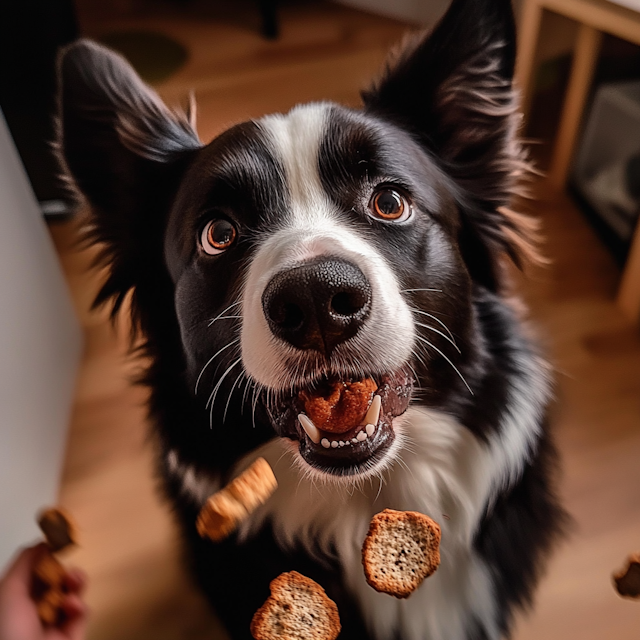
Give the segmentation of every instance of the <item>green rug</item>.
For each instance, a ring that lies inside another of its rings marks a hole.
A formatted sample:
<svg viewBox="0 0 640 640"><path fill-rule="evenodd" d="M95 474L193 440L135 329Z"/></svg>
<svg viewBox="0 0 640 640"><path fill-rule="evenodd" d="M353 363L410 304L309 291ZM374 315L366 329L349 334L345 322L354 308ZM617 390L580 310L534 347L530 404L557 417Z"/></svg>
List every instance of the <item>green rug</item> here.
<svg viewBox="0 0 640 640"><path fill-rule="evenodd" d="M151 83L158 83L168 78L182 67L188 58L188 53L185 47L168 37L158 33L143 31L123 31L104 35L99 41L122 54L131 64L144 81Z"/></svg>

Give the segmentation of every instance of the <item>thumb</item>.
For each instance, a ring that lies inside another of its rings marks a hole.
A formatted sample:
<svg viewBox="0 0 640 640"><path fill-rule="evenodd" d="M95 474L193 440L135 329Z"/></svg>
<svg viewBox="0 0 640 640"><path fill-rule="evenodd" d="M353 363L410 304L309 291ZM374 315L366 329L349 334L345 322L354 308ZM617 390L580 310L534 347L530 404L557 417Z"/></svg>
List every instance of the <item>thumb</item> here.
<svg viewBox="0 0 640 640"><path fill-rule="evenodd" d="M28 593L30 589L32 575L34 568L41 557L50 551L45 543L40 543L36 545L22 549L9 566L2 581L5 585L13 590L19 590Z"/></svg>

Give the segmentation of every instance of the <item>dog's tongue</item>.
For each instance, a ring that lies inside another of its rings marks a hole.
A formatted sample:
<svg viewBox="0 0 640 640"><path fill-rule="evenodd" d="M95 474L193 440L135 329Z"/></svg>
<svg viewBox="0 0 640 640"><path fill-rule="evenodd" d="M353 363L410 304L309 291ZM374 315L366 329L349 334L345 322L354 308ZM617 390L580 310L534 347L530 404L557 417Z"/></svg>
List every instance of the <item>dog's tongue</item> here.
<svg viewBox="0 0 640 640"><path fill-rule="evenodd" d="M367 378L362 380L353 382L336 381L315 392L301 390L299 395L304 404L305 411L307 415L319 429L332 433L342 434L361 424L371 403L377 385L373 379Z"/></svg>

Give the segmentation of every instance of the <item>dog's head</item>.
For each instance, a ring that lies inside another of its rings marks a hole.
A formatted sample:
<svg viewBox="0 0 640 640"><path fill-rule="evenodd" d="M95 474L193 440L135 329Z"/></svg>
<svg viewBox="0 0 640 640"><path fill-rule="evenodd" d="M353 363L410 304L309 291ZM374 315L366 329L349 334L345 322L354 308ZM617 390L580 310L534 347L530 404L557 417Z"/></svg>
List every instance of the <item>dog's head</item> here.
<svg viewBox="0 0 640 640"><path fill-rule="evenodd" d="M325 103L298 106L287 114L270 116L235 126L204 146L187 120L171 113L120 57L88 41L72 45L61 58L61 145L70 174L92 205L95 238L104 243L110 274L98 301L113 300L115 311L131 289L134 316L153 345L152 356L169 352L203 417L224 441L243 442L247 414L270 434L288 439L299 454L299 462L327 478L367 474L391 461L402 430L402 415L412 401L442 407L471 399L484 345L477 332L473 296L478 289L494 291L500 287L499 259L505 253L517 259L522 246L518 220L506 210L525 162L515 136L518 123L512 81L515 54L513 17L509 0L456 0L434 33L405 45L377 84L364 94L362 111Z"/></svg>

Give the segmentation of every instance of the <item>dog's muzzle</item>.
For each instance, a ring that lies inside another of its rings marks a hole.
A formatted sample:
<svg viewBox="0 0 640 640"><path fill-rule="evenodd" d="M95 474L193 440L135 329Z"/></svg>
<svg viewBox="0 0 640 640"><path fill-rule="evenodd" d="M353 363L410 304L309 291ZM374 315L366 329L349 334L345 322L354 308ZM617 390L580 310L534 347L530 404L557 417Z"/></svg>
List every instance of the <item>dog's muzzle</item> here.
<svg viewBox="0 0 640 640"><path fill-rule="evenodd" d="M404 368L391 372L372 369L361 378L341 375L331 364L332 354L339 346L357 335L370 317L372 306L372 286L362 270L351 262L332 256L325 256L277 273L267 285L262 295L262 308L270 330L276 338L327 363L326 372L321 377L311 376L307 385L297 385L288 395L280 394L270 406L271 420L278 435L299 442L299 454L312 466L326 473L343 476L365 473L382 460L395 438L393 420L407 409L413 386L413 378ZM341 359L347 357L345 352L340 352Z"/></svg>

